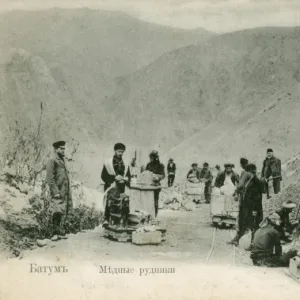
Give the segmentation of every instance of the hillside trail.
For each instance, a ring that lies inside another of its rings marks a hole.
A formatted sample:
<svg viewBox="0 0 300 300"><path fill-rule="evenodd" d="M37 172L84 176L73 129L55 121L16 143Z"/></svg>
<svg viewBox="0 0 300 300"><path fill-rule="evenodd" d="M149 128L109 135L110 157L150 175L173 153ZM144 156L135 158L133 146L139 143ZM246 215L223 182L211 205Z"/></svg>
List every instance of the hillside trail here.
<svg viewBox="0 0 300 300"><path fill-rule="evenodd" d="M283 269L271 269L254 267L249 258L249 253L243 250L249 243L249 236L243 237L239 249L225 243L233 237L235 231L226 229L216 229L210 225L209 214L209 205L203 204L194 212L159 210L159 220L167 228L166 241L156 246L137 246L130 243L118 243L104 238L102 228L98 227L91 231L83 232L69 236L68 240L62 240L31 251L26 251L18 258L9 260L0 265L1 274L6 274L6 281L0 281L0 299L32 298L59 299L63 294L65 299L98 299L103 294L107 300L119 297L123 299L173 299L178 296L182 299L194 299L199 294L205 299L252 299L257 296L261 299L269 299L271 291L273 299L295 299L295 295L299 295L300 285L284 274ZM35 266L55 266L62 265L68 267L68 273L35 273L30 272L32 263ZM114 268L134 268L134 274L108 274L99 273L99 266L110 266ZM141 268L147 269L158 268L174 268L175 274L141 274ZM11 286L18 286L17 290Z"/></svg>

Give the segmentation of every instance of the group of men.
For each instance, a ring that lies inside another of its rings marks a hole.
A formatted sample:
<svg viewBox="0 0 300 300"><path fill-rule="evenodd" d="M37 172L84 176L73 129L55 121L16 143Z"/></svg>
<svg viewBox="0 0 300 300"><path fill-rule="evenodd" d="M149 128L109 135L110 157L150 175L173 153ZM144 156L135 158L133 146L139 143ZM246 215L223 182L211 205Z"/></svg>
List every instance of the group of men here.
<svg viewBox="0 0 300 300"><path fill-rule="evenodd" d="M281 164L280 160L274 157L272 149L268 149L266 158L263 163L263 168L259 179L257 175L257 167L253 164L249 164L248 160L242 157L240 161L242 172L236 184L236 193L239 204L239 210L237 232L235 237L228 243L238 246L241 238L249 229L251 232L251 244L246 250L251 251L251 258L254 265L261 266L277 267L284 266L288 266L290 259L298 254L296 250L291 250L283 254L281 245L283 241L288 241L286 234L291 234L294 228L297 226L298 222L290 222L289 215L296 206L296 204L288 200L282 204L281 208L273 212L263 219L263 193L266 193L268 198L270 197L269 185L268 180L273 179L274 194L277 194L280 190L280 181L282 180L281 171Z"/></svg>
<svg viewBox="0 0 300 300"><path fill-rule="evenodd" d="M290 222L289 215L296 205L290 201L283 203L282 208L270 214L263 220L262 196L264 192L270 197L268 180L273 179L274 194L280 192L281 170L281 161L274 157L272 149L268 149L266 158L263 163L261 178L257 178L257 167L244 158L239 159L242 170L240 177L234 172L234 164L224 164L225 170L221 171L219 166L218 171L214 184L215 187L222 187L229 179L236 187L235 195L239 202L239 210L237 232L236 236L229 243L238 246L241 238L247 230L251 230L251 245L247 250L251 251L250 257L255 265L262 265L274 267L288 265L289 259L298 254L296 250L291 250L283 255L280 241L287 240L286 234L291 234L298 222ZM64 223L68 215L72 213L73 207L69 176L64 159L65 155L65 141L58 141L53 144L54 156L48 161L46 172L46 181L49 187L50 194L49 209L52 214L53 233L52 240L66 239ZM130 186L131 180L135 173L135 160L129 166L124 163L123 156L127 146L118 142L114 147L114 155L104 163L101 174L105 191L111 190L116 196L122 198L125 194L125 186ZM201 171L195 162L187 176L188 180L194 178L205 183L205 202L210 203L213 178L208 163L204 163ZM150 160L144 169L152 172L152 179L160 186L160 181L165 178L165 166L160 162L158 152L153 150L149 156ZM171 158L167 165L168 177L168 185L172 186L175 177L176 165ZM160 189L154 192L155 214L157 216ZM109 204L107 203L105 209L105 215L104 226L107 221Z"/></svg>
<svg viewBox="0 0 300 300"><path fill-rule="evenodd" d="M68 216L72 212L73 206L68 171L65 162L65 141L53 142L54 155L48 162L46 170L46 181L49 187L50 194L49 209L52 215L53 235L51 239L54 241L67 238L64 228L65 222ZM101 178L104 183L104 191L110 193L109 195L113 198L117 197L121 198L125 196L125 187L130 185L132 178L136 176L136 164L134 159L129 167L124 161L122 157L127 147L122 143L118 143L114 145L114 155L109 159L104 162L101 174ZM152 173L152 179L159 187L161 182L165 177L165 166L160 162L158 152L154 150L149 155L149 161L143 170L146 170ZM155 216L158 212L159 193L162 189L156 189L154 193ZM109 215L109 201L105 203L104 221L103 226L106 226ZM175 164L170 166L174 173L170 180L170 185L174 180L176 167Z"/></svg>

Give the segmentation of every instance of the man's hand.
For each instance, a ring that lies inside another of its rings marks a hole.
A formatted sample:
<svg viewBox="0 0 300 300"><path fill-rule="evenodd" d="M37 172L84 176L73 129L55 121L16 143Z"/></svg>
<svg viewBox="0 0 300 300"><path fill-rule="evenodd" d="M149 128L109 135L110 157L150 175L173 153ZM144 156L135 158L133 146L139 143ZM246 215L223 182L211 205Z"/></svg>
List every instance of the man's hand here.
<svg viewBox="0 0 300 300"><path fill-rule="evenodd" d="M115 178L116 181L120 181L124 180L123 177L124 176L119 175L118 174Z"/></svg>
<svg viewBox="0 0 300 300"><path fill-rule="evenodd" d="M124 177L123 179L126 183L127 182L129 181L128 177Z"/></svg>
<svg viewBox="0 0 300 300"><path fill-rule="evenodd" d="M257 216L257 211L253 211L252 214L254 217Z"/></svg>

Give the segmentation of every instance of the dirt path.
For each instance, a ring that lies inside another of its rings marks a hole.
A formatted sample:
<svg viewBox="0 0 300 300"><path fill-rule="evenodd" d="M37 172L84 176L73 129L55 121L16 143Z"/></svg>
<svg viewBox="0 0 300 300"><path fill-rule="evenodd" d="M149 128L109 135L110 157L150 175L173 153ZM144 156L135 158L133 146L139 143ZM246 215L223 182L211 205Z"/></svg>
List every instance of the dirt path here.
<svg viewBox="0 0 300 300"><path fill-rule="evenodd" d="M137 246L130 243L118 243L107 239L103 237L103 229L97 228L91 232L81 233L70 236L68 240L53 243L43 248L36 249L32 251L26 251L22 257L30 257L41 256L46 257L66 255L75 259L93 259L96 257L105 257L109 259L127 259L158 260L162 259L167 260L179 260L183 261L190 260L197 260L202 262L223 264L233 263L233 248L225 243L230 239L232 234L230 230L217 230L217 237L216 246L210 262L207 261L207 256L210 250L215 229L210 225L209 218L209 209L208 205L204 205L199 209L193 212L177 211L168 211L164 210L160 211L159 218L162 224L167 230L166 241L156 246Z"/></svg>
<svg viewBox="0 0 300 300"><path fill-rule="evenodd" d="M160 219L165 225L167 229L166 241L159 246L136 246L130 243L117 243L104 238L102 229L98 228L90 232L84 232L70 236L68 240L54 242L46 247L24 252L21 258L10 260L0 265L0 273L6 275L4 280L0 281L0 299L61 299L109 299L183 299L250 299L256 298L265 299L281 300L296 299L300 292L300 285L284 274L282 269L254 268L249 260L249 254L242 249L247 245L249 237L244 237L239 248L235 248L225 243L233 236L234 232L230 230L217 230L209 224L209 207L205 204L199 209L193 212L160 211ZM62 265L68 268L68 273L30 272L32 263L36 266ZM114 268L131 268L135 271L131 274L99 274L99 266L110 266ZM150 274L146 275L140 271L154 268L174 268L175 272L171 274Z"/></svg>

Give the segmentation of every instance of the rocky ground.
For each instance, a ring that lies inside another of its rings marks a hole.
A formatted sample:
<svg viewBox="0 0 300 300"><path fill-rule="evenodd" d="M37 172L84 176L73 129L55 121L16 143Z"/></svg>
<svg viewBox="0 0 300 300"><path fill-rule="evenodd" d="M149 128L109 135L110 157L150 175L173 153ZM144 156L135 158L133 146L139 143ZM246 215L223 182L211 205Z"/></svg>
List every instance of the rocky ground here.
<svg viewBox="0 0 300 300"><path fill-rule="evenodd" d="M1 273L8 274L7 279L0 282L0 295L5 299L15 299L19 297L35 299L43 295L42 299L59 299L63 294L65 299L115 299L119 296L123 299L175 299L195 299L199 297L203 299L252 299L256 296L260 299L269 299L271 294L273 299L293 299L300 293L300 285L284 274L282 269L270 269L253 267L249 259L249 254L243 250L249 244L249 236L244 237L239 248L231 247L225 243L233 236L234 232L230 230L217 230L209 224L209 205L203 205L194 212L161 210L159 220L165 225L167 230L166 241L157 246L136 246L130 243L120 243L111 241L103 237L103 231L99 226L91 231L70 235L68 240L53 242L47 246L29 251L24 251L20 257L3 262L0 267ZM36 266L64 266L68 269L68 273L50 274L50 272L34 274L30 272L32 263ZM130 274L104 274L99 271L100 266L110 266L114 268L133 268L134 272ZM152 268L175 268L175 274L152 274L145 275L145 270ZM12 284L18 284L18 289L12 289Z"/></svg>

